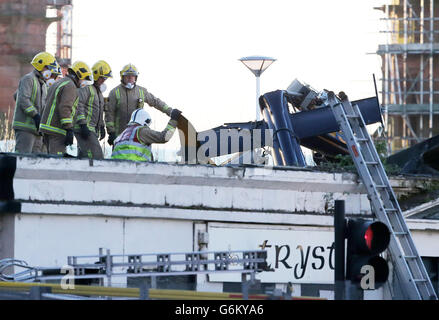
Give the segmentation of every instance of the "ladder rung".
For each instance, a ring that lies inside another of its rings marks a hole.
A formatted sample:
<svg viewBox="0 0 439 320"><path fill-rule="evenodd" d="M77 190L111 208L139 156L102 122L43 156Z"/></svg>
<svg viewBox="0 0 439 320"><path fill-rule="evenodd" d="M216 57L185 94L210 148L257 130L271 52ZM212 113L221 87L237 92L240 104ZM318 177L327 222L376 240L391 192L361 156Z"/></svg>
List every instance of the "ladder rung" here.
<svg viewBox="0 0 439 320"><path fill-rule="evenodd" d="M367 142L370 141L366 138L356 138L356 141L361 142Z"/></svg>
<svg viewBox="0 0 439 320"><path fill-rule="evenodd" d="M377 185L374 187L379 188L387 188L387 186L385 185Z"/></svg>
<svg viewBox="0 0 439 320"><path fill-rule="evenodd" d="M365 162L366 165L378 165L378 162L374 161L368 161L370 162Z"/></svg>
<svg viewBox="0 0 439 320"><path fill-rule="evenodd" d="M404 256L405 259L415 259L418 257L416 256Z"/></svg>
<svg viewBox="0 0 439 320"><path fill-rule="evenodd" d="M359 118L359 116L355 115L350 115L346 114L346 117L349 118Z"/></svg>
<svg viewBox="0 0 439 320"><path fill-rule="evenodd" d="M402 235L406 235L409 233L405 232L394 232L394 234L398 236Z"/></svg>
<svg viewBox="0 0 439 320"><path fill-rule="evenodd" d="M399 210L395 208L384 208L385 211L389 211L396 212Z"/></svg>
<svg viewBox="0 0 439 320"><path fill-rule="evenodd" d="M413 279L414 282L427 282L427 280L425 279Z"/></svg>

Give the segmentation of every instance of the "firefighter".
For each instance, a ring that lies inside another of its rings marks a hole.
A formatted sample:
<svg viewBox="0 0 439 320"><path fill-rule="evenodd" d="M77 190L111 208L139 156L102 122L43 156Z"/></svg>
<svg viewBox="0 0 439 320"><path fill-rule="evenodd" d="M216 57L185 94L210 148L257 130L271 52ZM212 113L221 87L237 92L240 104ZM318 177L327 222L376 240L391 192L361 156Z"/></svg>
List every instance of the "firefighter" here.
<svg viewBox="0 0 439 320"><path fill-rule="evenodd" d="M170 116L172 109L164 102L154 96L143 87L137 85L138 71L136 67L132 64L128 64L120 71L121 83L120 85L110 91L105 112L105 120L107 131L109 135L108 142L112 146L115 138L126 128L129 118L133 111L139 108L143 108L145 102L149 105Z"/></svg>
<svg viewBox="0 0 439 320"><path fill-rule="evenodd" d="M73 131L73 120L79 100L77 90L77 88L86 86L92 83L92 73L87 64L81 61L76 61L68 70L68 75L58 80L49 88L46 105L44 109L41 121L40 130L43 134L44 141L47 146L49 154L64 155L66 146L72 145L74 136Z"/></svg>
<svg viewBox="0 0 439 320"><path fill-rule="evenodd" d="M45 81L46 84L49 88L60 76L61 78L62 74L61 68L57 62L56 63L57 67L51 72L51 76L46 80ZM14 93L13 97L15 102L17 100L18 88ZM43 105L44 107L44 104Z"/></svg>
<svg viewBox="0 0 439 320"><path fill-rule="evenodd" d="M44 152L44 150L42 138L38 131L41 121L41 117L47 94L47 88L45 81L51 78L53 72L55 72L58 65L54 56L47 52L41 52L36 54L30 63L35 69L20 79L18 89L15 97L16 101L13 122L13 126L15 133L15 141L16 139L15 151L22 153L35 153Z"/></svg>
<svg viewBox="0 0 439 320"><path fill-rule="evenodd" d="M143 109L137 109L132 114L129 122L126 128L114 141L114 148L112 154L112 159L121 159L135 161L153 161L153 156L151 150L151 143L165 143L170 140L176 128L178 119L181 113L178 109L173 109L170 114L171 119L169 121L165 129L161 132L156 131L149 128L151 122L151 118L148 112Z"/></svg>
<svg viewBox="0 0 439 320"><path fill-rule="evenodd" d="M92 69L94 84L86 87L78 89L79 101L76 114L75 129L75 134L79 147L78 157L81 158L87 157L93 159L103 159L104 157L99 141L105 138L106 133L103 120L104 102L104 98L102 92L106 90L104 82L109 78L112 78L112 70L107 62L100 60L93 65Z"/></svg>

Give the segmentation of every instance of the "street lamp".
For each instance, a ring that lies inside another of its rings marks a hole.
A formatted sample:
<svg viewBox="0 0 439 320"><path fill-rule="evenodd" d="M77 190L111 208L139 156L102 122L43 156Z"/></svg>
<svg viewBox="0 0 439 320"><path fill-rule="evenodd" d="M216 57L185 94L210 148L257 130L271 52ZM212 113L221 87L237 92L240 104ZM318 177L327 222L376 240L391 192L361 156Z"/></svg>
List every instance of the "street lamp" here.
<svg viewBox="0 0 439 320"><path fill-rule="evenodd" d="M256 121L260 120L260 109L259 105L260 87L260 76L276 59L270 57L258 56L248 56L250 57L245 57L238 59L256 76Z"/></svg>

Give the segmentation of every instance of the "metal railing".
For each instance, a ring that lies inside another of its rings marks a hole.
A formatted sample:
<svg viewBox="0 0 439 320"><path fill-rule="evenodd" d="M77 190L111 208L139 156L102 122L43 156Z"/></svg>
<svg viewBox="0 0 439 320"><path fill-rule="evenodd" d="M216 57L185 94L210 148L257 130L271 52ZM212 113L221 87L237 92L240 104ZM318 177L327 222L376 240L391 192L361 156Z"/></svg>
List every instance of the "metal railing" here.
<svg viewBox="0 0 439 320"><path fill-rule="evenodd" d="M204 292L185 290L156 289L144 287L138 288L124 288L78 285L70 289L65 289L61 284L37 283L9 282L4 282L0 281L0 300L5 294L15 298L38 300L50 299L53 300L99 300L118 299L133 299L176 300L256 300L326 300L325 298L302 296L292 297L290 290L285 293L277 290L267 294L248 294L246 297L245 293L219 292Z"/></svg>

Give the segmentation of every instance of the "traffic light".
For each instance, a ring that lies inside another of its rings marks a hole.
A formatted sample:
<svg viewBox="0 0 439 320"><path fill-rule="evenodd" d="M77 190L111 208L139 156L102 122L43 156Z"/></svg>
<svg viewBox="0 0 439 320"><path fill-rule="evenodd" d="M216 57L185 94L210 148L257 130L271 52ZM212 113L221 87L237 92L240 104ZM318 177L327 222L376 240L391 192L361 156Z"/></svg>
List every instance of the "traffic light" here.
<svg viewBox="0 0 439 320"><path fill-rule="evenodd" d="M377 221L370 221L362 219L349 219L347 225L347 236L348 242L347 247L346 270L346 279L366 290L380 288L387 279L389 274L389 270L387 262L379 254L388 248L390 237L390 233L388 228L384 223Z"/></svg>

